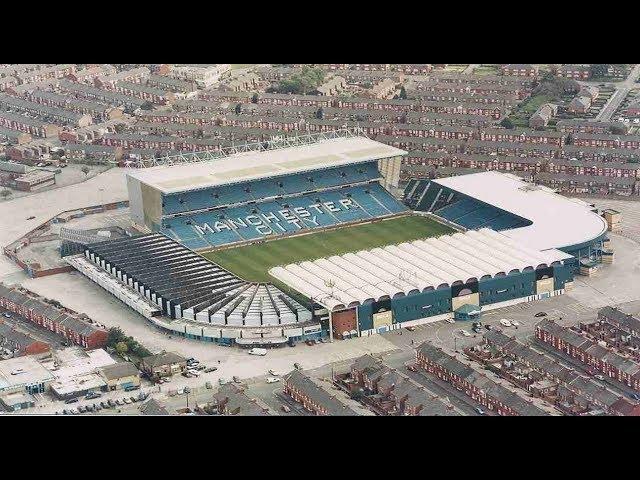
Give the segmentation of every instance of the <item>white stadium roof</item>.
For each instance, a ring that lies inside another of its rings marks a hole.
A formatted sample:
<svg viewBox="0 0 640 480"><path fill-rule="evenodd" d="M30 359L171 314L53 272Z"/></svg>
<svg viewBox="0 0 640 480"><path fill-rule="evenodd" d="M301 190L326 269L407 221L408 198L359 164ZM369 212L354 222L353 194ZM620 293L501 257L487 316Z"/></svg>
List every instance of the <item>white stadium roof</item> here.
<svg viewBox="0 0 640 480"><path fill-rule="evenodd" d="M580 200L567 198L546 187L529 184L514 175L490 171L435 180L433 182L531 221L533 225L504 231L502 233L537 250L568 247L590 241L605 233L607 229L606 221L591 209L590 205Z"/></svg>
<svg viewBox="0 0 640 480"><path fill-rule="evenodd" d="M218 159L178 165L153 167L130 172L129 176L166 194L180 192L191 189L198 189L258 179L303 172L404 155L405 151L369 139L364 136L328 139L312 144L265 151L241 153Z"/></svg>
<svg viewBox="0 0 640 480"><path fill-rule="evenodd" d="M398 295L456 283L465 283L474 278L478 280L485 276L505 275L514 270L534 269L541 265L547 265L573 257L558 250L540 251L527 247L507 236L486 228L475 231L470 231L367 250L272 268L269 273L282 282L330 309L343 308Z"/></svg>

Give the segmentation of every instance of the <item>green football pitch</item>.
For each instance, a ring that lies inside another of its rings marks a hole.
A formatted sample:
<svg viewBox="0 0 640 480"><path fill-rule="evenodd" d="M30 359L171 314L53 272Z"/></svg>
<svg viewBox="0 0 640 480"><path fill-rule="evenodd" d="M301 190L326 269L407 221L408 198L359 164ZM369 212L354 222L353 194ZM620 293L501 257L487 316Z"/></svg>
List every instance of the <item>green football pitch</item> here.
<svg viewBox="0 0 640 480"><path fill-rule="evenodd" d="M275 240L269 242L203 253L203 256L248 281L259 282L274 282L274 278L269 276L268 270L275 266L293 263L393 244L452 233L452 229L428 218L417 216L406 216L364 224L328 231Z"/></svg>

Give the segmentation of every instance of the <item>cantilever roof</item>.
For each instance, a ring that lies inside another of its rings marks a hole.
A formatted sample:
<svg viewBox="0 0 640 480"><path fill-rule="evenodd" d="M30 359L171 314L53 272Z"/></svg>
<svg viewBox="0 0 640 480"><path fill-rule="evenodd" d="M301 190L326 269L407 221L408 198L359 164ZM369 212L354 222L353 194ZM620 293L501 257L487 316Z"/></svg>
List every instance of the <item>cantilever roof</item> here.
<svg viewBox="0 0 640 480"><path fill-rule="evenodd" d="M534 269L540 265L547 265L573 257L558 250L538 251L525 246L502 234L486 228L475 231L470 231L367 250L272 268L269 273L279 280L330 309L342 308L398 295L461 282L465 283L472 278L479 279L485 276L505 275L514 270Z"/></svg>
<svg viewBox="0 0 640 480"><path fill-rule="evenodd" d="M534 224L524 227L502 231L502 233L537 250L568 247L590 241L605 233L607 229L606 221L596 213L592 212L592 207L580 200L567 198L546 187L532 185L513 175L490 171L435 180L434 182L473 198L529 220Z"/></svg>
<svg viewBox="0 0 640 480"><path fill-rule="evenodd" d="M237 154L228 157L186 165L162 166L132 171L128 175L167 194L263 178L297 173L404 155L405 151L362 137L329 139L308 145L266 151Z"/></svg>

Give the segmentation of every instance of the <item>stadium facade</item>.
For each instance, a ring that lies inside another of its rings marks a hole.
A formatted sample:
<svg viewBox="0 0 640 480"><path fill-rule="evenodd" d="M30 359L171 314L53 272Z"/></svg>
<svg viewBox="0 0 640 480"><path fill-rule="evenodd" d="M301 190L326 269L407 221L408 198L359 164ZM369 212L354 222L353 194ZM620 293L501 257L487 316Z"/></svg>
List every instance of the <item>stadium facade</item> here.
<svg viewBox="0 0 640 480"><path fill-rule="evenodd" d="M349 135L324 138L302 145L242 153L214 159L200 153L176 163L131 171L127 176L132 221L145 233L136 237L88 243L81 254L66 257L70 264L160 327L185 337L228 344L267 345L327 335L340 339L376 333L453 316L460 308L488 309L562 294L571 285L581 259L598 259L606 241L606 223L585 203L560 196L548 189L527 184L510 175L490 172L438 180L411 182L405 191L405 205L388 191L397 187L399 168L404 151L358 136ZM247 281L200 256L197 252L227 248L413 213L451 226L457 233L271 268L270 275L288 287L287 293L273 284Z"/></svg>

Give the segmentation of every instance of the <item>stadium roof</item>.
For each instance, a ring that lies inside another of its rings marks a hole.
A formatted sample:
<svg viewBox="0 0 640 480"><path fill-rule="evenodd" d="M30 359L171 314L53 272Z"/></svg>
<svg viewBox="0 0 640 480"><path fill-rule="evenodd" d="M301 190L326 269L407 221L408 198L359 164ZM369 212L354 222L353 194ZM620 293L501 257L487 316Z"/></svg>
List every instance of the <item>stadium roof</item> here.
<svg viewBox="0 0 640 480"><path fill-rule="evenodd" d="M590 205L580 200L567 198L546 187L529 184L514 175L495 172L483 172L434 180L438 184L531 221L534 224L524 227L502 231L502 233L537 250L568 247L590 241L605 233L607 229L606 221L596 213Z"/></svg>
<svg viewBox="0 0 640 480"><path fill-rule="evenodd" d="M264 151L242 153L214 160L169 166L161 166L131 171L128 175L167 194L252 180L261 178L285 175L404 155L405 151L362 137L330 139L307 145Z"/></svg>
<svg viewBox="0 0 640 480"><path fill-rule="evenodd" d="M330 309L338 309L419 291L468 282L468 280L507 275L512 271L531 270L573 257L558 250L537 251L491 229L484 228L477 231L470 231L367 250L272 268L269 273L279 280Z"/></svg>

